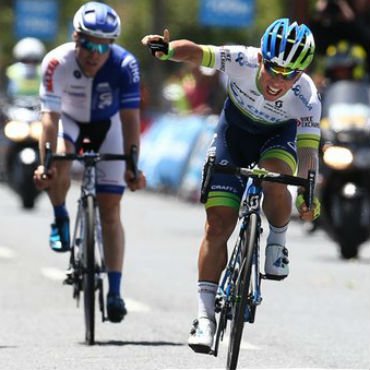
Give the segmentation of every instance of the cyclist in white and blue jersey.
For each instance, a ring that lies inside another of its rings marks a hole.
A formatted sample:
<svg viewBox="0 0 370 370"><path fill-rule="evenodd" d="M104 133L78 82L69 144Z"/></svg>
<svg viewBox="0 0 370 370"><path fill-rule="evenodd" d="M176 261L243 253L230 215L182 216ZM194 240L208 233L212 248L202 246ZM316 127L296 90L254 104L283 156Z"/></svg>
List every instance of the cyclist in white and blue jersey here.
<svg viewBox="0 0 370 370"><path fill-rule="evenodd" d="M304 71L312 61L315 47L312 33L307 26L291 22L287 19L279 19L272 23L266 30L261 40L261 47L200 45L188 40L176 40L169 43L169 31L165 30L163 36L151 35L143 37L142 44L150 46L157 58L164 60L182 61L218 70L226 74L228 78L228 94L210 150L216 153L216 163L229 164L245 167L254 163L271 171L307 177L308 170L312 168L317 171L320 134L319 122L321 113L321 105L316 88L310 77ZM220 276L227 263L227 242L236 225L241 198L247 182L238 176L214 174L211 181L209 196L206 206L206 217L205 234L201 243L199 256L198 307L198 317L192 329L188 344L197 352L209 353L212 347L215 330L215 297ZM288 275L288 253L286 247L286 234L291 212L291 196L286 185L266 182L263 186L263 210L269 223L265 263L265 274L269 279L282 280ZM320 207L318 200L314 198L314 209L309 212L303 200L302 189L300 189L296 204L302 220L312 220L319 215ZM163 44L168 47L168 51L157 44Z"/></svg>
<svg viewBox="0 0 370 370"><path fill-rule="evenodd" d="M72 42L61 45L47 54L42 62L42 82L40 88L40 93L42 104L42 132L40 142L41 159L44 155L45 142L51 142L53 151L67 153L76 152L81 148L82 142L88 140L91 148L102 153L128 154L132 145L139 147L140 131L139 105L140 101L140 75L138 63L131 53L114 43L120 33L120 19L115 10L103 3L88 2L77 11L73 19L74 33ZM120 322L127 311L120 294L124 249L124 232L120 217L120 202L126 185L132 190L139 189L145 186L145 178L141 172L136 180L130 168L126 168L124 161L102 161L97 164L97 197L100 211L105 252L105 260L108 272L109 290L107 300L108 319L113 322ZM69 216L65 204L66 197L70 184L70 162L60 161L52 165L47 179L43 179L44 166L39 166L34 175L36 185L40 188L46 189L54 209L54 221L51 226L50 245L55 252L67 252L70 248Z"/></svg>

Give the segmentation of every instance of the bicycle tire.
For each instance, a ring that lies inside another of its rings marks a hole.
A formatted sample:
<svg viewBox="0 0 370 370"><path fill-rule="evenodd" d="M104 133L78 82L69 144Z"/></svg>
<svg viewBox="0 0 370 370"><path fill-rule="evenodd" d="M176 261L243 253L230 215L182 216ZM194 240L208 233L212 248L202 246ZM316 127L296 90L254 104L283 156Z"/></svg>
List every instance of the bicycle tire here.
<svg viewBox="0 0 370 370"><path fill-rule="evenodd" d="M240 272L241 276L237 290L237 292L241 292L240 296L240 300L235 303L235 309L231 324L230 341L229 341L227 361L227 370L235 370L237 366L240 348L240 344L244 326L244 315L247 303L251 281L251 273L253 258L253 250L255 245L257 234L258 219L256 214L252 213L249 218L249 221L247 229L245 233L245 240L246 246L245 253L242 259L242 267L244 263L244 266Z"/></svg>
<svg viewBox="0 0 370 370"><path fill-rule="evenodd" d="M85 329L85 339L87 344L93 345L95 341L95 255L94 224L95 216L94 203L94 199L92 195L88 195L85 200L85 203L83 211L84 223L83 248L83 256L82 260L83 264L83 281L84 303Z"/></svg>

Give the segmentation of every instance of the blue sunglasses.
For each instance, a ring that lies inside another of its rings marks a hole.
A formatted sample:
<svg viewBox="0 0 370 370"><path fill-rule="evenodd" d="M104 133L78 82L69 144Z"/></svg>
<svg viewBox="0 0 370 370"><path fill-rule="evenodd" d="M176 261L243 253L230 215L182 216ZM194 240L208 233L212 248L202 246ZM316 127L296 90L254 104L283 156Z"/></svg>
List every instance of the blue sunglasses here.
<svg viewBox="0 0 370 370"><path fill-rule="evenodd" d="M82 48L88 51L94 52L98 52L99 54L103 54L109 51L110 47L110 44L102 43L96 43L89 40L87 40L83 38L78 38L79 42Z"/></svg>

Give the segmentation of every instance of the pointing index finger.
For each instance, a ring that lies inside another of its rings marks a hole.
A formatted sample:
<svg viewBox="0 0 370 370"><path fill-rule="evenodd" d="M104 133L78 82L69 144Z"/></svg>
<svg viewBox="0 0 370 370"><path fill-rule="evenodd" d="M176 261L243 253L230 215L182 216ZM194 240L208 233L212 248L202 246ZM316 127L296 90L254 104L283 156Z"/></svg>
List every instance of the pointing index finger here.
<svg viewBox="0 0 370 370"><path fill-rule="evenodd" d="M164 31L164 35L163 37L165 42L168 43L170 38L168 37L170 37L169 32L170 31L166 28Z"/></svg>

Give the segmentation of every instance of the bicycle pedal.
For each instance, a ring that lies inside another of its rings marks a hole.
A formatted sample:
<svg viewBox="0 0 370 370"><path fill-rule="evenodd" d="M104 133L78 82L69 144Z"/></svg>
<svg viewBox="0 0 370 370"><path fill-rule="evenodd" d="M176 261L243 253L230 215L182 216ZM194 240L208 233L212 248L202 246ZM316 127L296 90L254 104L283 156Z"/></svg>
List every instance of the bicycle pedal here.
<svg viewBox="0 0 370 370"><path fill-rule="evenodd" d="M74 270L70 269L66 271L66 276L64 280L63 281L63 285L73 285L74 279L73 275L73 271Z"/></svg>
<svg viewBox="0 0 370 370"><path fill-rule="evenodd" d="M63 281L63 285L73 285L73 277L71 276L67 276Z"/></svg>

